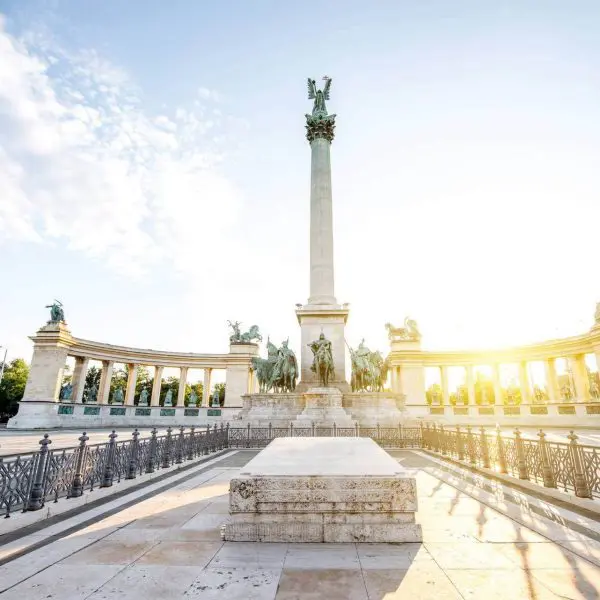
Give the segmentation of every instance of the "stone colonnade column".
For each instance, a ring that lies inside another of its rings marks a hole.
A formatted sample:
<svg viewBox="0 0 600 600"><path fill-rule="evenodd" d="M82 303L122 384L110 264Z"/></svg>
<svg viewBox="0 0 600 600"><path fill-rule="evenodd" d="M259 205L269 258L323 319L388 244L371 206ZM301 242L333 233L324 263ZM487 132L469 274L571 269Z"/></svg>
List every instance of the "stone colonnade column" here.
<svg viewBox="0 0 600 600"><path fill-rule="evenodd" d="M442 396L442 404L446 407L449 403L449 397L448 374L448 368L445 364L439 367L440 371L441 382Z"/></svg>
<svg viewBox="0 0 600 600"><path fill-rule="evenodd" d="M531 403L531 389L529 379L526 360L519 363L519 380L521 395L521 399L522 403Z"/></svg>
<svg viewBox="0 0 600 600"><path fill-rule="evenodd" d="M493 382L494 400L494 404L498 405L502 405L504 401L500 375L500 365L497 363L492 365L492 376Z"/></svg>
<svg viewBox="0 0 600 600"><path fill-rule="evenodd" d="M574 391L575 399L580 402L590 402L590 397L589 380L586 369L584 355L580 354L568 359L573 376L575 389Z"/></svg>
<svg viewBox="0 0 600 600"><path fill-rule="evenodd" d="M180 367L180 375L178 392L177 399L177 406L179 407L184 406L185 393L187 382L188 367Z"/></svg>
<svg viewBox="0 0 600 600"><path fill-rule="evenodd" d="M391 374L391 386L392 392L398 394L402 393L401 390L400 371L400 367L392 366L390 370Z"/></svg>
<svg viewBox="0 0 600 600"><path fill-rule="evenodd" d="M202 397L202 406L210 406L210 394L211 382L212 368L204 368L203 392Z"/></svg>
<svg viewBox="0 0 600 600"><path fill-rule="evenodd" d="M109 400L110 387L112 379L113 370L114 366L114 361L102 361L102 369L99 388L98 393L98 404L108 404Z"/></svg>
<svg viewBox="0 0 600 600"><path fill-rule="evenodd" d="M466 365L466 382L468 398L468 404L473 406L476 402L475 384L474 375L474 369L473 365Z"/></svg>
<svg viewBox="0 0 600 600"><path fill-rule="evenodd" d="M138 364L128 364L128 376L126 389L125 404L130 406L134 405L135 387L136 389L137 378Z"/></svg>
<svg viewBox="0 0 600 600"><path fill-rule="evenodd" d="M550 358L544 361L546 385L548 395L548 399L550 403L557 403L560 399L558 391L557 377L556 373L555 358Z"/></svg>
<svg viewBox="0 0 600 600"><path fill-rule="evenodd" d="M85 387L85 380L88 368L89 360L87 357L77 356L75 358L75 365L72 378L72 394L73 402L77 403L81 403L84 389Z"/></svg>
<svg viewBox="0 0 600 600"><path fill-rule="evenodd" d="M151 406L159 406L161 388L162 380L162 376L164 368L163 366L155 366L151 398Z"/></svg>

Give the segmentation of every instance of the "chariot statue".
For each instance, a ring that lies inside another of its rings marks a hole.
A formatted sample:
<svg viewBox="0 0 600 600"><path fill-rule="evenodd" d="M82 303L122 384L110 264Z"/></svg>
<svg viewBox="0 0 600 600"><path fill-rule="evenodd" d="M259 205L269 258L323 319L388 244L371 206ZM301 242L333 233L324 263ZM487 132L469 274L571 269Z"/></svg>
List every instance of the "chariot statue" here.
<svg viewBox="0 0 600 600"><path fill-rule="evenodd" d="M242 322L236 321L235 322L227 321L232 330L232 334L230 336L230 343L253 343L254 341L261 342L262 338L257 325L252 325L248 331L244 333L241 333L240 326Z"/></svg>
<svg viewBox="0 0 600 600"><path fill-rule="evenodd" d="M50 319L49 323L57 323L65 321L65 317L62 303L58 300L54 300L53 304L45 306L50 309Z"/></svg>
<svg viewBox="0 0 600 600"><path fill-rule="evenodd" d="M324 387L328 387L329 382L334 376L334 363L332 353L332 345L330 341L326 339L324 334L321 333L318 340L313 341L308 345L313 353L313 363L311 367L312 371L317 374L319 380L319 384Z"/></svg>
<svg viewBox="0 0 600 600"><path fill-rule="evenodd" d="M417 341L421 339L421 335L416 321L407 316L404 321L404 327L399 328L395 327L390 323L388 321L385 326L388 332L390 339L395 338L393 339L412 341Z"/></svg>

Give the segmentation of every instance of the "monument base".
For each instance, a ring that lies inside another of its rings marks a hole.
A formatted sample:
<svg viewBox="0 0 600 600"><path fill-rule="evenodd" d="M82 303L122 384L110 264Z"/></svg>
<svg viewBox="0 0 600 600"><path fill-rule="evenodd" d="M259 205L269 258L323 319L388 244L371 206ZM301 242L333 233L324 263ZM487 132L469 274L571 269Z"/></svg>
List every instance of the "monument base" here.
<svg viewBox="0 0 600 600"><path fill-rule="evenodd" d="M303 394L305 402L305 408L297 417L295 423L299 426L308 426L312 423L321 426L327 426L331 427L335 423L337 427L355 427L355 422L343 408L343 394L337 388L329 387L313 387Z"/></svg>
<svg viewBox="0 0 600 600"><path fill-rule="evenodd" d="M415 523L417 504L415 479L407 474L402 467L373 441L366 438L311 438L278 438L246 465L240 475L232 479L230 485L230 521L222 527L222 538L228 541L283 542L369 542L390 543L422 541L421 526Z"/></svg>
<svg viewBox="0 0 600 600"><path fill-rule="evenodd" d="M373 427L378 425L388 427L396 427L399 425L405 425L409 419L409 415L404 406L404 396L401 394L396 394L388 392L354 392L343 395L343 407L350 414L352 418L358 421L361 426L369 427Z"/></svg>

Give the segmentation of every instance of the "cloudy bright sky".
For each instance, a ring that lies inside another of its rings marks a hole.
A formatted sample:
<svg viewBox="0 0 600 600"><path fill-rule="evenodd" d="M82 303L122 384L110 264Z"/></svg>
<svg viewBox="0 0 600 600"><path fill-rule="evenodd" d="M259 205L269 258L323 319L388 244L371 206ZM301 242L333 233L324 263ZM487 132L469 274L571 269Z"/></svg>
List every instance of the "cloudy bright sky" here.
<svg viewBox="0 0 600 600"><path fill-rule="evenodd" d="M63 302L70 330L77 337L146 348L201 352L227 351L227 318L257 325L276 342L288 336L297 353L300 338L293 305L308 298L310 148L304 137L304 113L310 111L305 79L326 74L334 78L329 109L339 115L332 150L337 300L352 305L346 337L354 345L364 336L371 347L386 350L385 321L400 324L407 313L420 323L425 348L459 348L510 345L581 333L590 327L600 291L598 256L600 133L600 6L597 2L365 1L343 0L324 2L148 0L0 0L0 275L0 344L9 346L9 356L31 358L29 336L48 319L45 307L56 297Z"/></svg>

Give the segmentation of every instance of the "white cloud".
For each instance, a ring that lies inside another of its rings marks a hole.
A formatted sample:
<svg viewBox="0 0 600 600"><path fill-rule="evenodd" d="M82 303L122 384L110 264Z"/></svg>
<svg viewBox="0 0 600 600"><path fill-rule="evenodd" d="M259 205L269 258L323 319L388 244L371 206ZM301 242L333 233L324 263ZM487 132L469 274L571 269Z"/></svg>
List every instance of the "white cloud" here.
<svg viewBox="0 0 600 600"><path fill-rule="evenodd" d="M142 107L141 95L123 71L109 63L91 49L72 55L47 38L29 33L19 40L8 34L0 17L0 241L19 240L46 242L54 238L63 240L72 249L104 260L109 266L127 274L140 274L161 260L171 261L182 272L193 272L192 258L197 251L199 221L212 223L202 229L202 245L205 253L227 234L239 206L238 193L218 171L217 166L221 153L216 151L213 140L220 125L220 115L212 113L209 120L202 116L209 111L195 100L195 109L178 108L173 116L147 114ZM215 102L219 94L202 88L199 97ZM220 261L224 249L220 243Z"/></svg>

